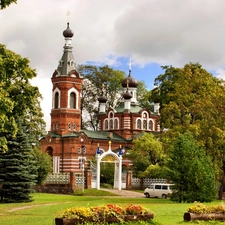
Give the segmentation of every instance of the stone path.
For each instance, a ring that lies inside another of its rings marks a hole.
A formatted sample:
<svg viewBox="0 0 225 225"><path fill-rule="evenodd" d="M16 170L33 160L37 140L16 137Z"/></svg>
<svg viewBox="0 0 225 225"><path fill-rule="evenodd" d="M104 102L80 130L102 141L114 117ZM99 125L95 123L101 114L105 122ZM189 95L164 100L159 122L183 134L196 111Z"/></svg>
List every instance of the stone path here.
<svg viewBox="0 0 225 225"><path fill-rule="evenodd" d="M144 191L143 193L127 190L123 190L111 189L107 189L101 188L101 190L103 190L119 195L120 197L129 198L145 198Z"/></svg>

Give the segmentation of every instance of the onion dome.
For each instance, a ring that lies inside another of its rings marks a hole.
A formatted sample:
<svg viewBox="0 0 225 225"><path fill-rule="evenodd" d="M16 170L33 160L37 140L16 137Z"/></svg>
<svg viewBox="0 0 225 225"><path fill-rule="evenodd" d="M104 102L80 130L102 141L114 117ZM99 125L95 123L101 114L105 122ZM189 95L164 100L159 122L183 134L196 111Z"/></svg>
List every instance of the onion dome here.
<svg viewBox="0 0 225 225"><path fill-rule="evenodd" d="M124 93L123 98L126 100L128 100L132 98L132 96L128 91L128 90Z"/></svg>
<svg viewBox="0 0 225 225"><path fill-rule="evenodd" d="M99 102L102 103L106 103L107 100L106 97L102 96L101 95L98 99Z"/></svg>
<svg viewBox="0 0 225 225"><path fill-rule="evenodd" d="M68 22L67 25L67 29L63 31L63 36L66 38L72 38L74 34L74 32L70 29L69 24Z"/></svg>
<svg viewBox="0 0 225 225"><path fill-rule="evenodd" d="M128 86L126 85L129 84L129 87L136 88L138 85L138 81L134 78L131 76L131 70L129 70L129 74L127 78L126 78L122 81L122 85L124 88Z"/></svg>

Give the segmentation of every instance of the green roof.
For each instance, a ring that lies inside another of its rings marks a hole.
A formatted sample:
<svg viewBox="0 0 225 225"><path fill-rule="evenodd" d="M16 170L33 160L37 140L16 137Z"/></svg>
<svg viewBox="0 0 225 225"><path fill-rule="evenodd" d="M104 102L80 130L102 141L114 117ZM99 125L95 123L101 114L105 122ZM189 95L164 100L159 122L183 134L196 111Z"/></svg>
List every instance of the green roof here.
<svg viewBox="0 0 225 225"><path fill-rule="evenodd" d="M53 132L49 132L52 138L62 138L60 137L67 138L78 138L83 132L88 138L92 139L101 140L107 140L118 141L122 142L127 141L126 139L117 134L113 132L101 131L100 131L82 130L79 132L71 132L67 133L62 136ZM109 134L110 132L111 134L111 135Z"/></svg>
<svg viewBox="0 0 225 225"><path fill-rule="evenodd" d="M50 132L48 133L52 136L50 137L56 138L60 138L62 136L58 134L57 134L54 132Z"/></svg>
<svg viewBox="0 0 225 225"><path fill-rule="evenodd" d="M85 130L80 131L84 133L90 138L95 139L105 140L120 141L126 141L126 139L124 139L124 138L120 136L115 133L112 132L110 133L112 133L112 137L109 137L109 134L110 132L104 131L95 131Z"/></svg>
<svg viewBox="0 0 225 225"><path fill-rule="evenodd" d="M138 105L133 105L131 104L130 108L130 112L133 113L138 113L142 111L140 110L144 109ZM115 111L118 113L123 113L124 111L124 104L122 101L119 106L115 108Z"/></svg>

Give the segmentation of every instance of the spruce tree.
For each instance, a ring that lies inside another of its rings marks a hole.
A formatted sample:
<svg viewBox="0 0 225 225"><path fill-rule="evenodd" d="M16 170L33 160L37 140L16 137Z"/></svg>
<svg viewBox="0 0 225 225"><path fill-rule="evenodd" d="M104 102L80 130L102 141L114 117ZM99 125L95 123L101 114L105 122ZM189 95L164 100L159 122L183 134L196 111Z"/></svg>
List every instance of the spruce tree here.
<svg viewBox="0 0 225 225"><path fill-rule="evenodd" d="M19 125L19 129L16 137L8 136L8 152L0 154L0 182L2 185L2 193L1 200L8 203L15 202L27 202L32 201L31 193L32 191L31 186L35 184L36 174L36 164L35 159L32 153L32 146L29 142L26 127L22 125L20 120Z"/></svg>
<svg viewBox="0 0 225 225"><path fill-rule="evenodd" d="M171 147L170 158L168 161L168 168L170 169L169 176L171 181L174 185L174 190L171 197L172 200L180 202L192 202L196 201L203 202L209 202L215 199L217 190L216 191L217 184L215 175L215 171L211 160L209 156L207 156L205 150L197 145L193 137L188 131L187 133L179 135L176 140Z"/></svg>

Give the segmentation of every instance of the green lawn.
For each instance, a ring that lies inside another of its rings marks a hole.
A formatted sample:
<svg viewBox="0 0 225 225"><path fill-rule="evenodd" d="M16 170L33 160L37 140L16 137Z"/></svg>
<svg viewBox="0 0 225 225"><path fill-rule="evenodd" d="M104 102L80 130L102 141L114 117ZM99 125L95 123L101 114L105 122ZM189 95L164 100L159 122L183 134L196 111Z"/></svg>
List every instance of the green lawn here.
<svg viewBox="0 0 225 225"><path fill-rule="evenodd" d="M140 204L144 207L148 208L155 213L155 217L152 224L157 225L196 224L225 224L225 222L198 222L192 223L183 221L183 215L186 210L188 206L193 205L186 203L174 203L167 199L145 198L121 198L118 196L108 196L112 195L107 192L99 191L97 192L92 189L88 191L85 189L85 196L58 195L52 194L42 194L38 193L34 194L33 193L34 201L30 203L26 203L6 204L0 203L0 225L54 225L54 219L58 213L63 211L68 208L75 206L89 206L104 205L110 203L118 204L122 204L126 205L130 203L136 204ZM220 201L215 201L209 204L217 205ZM97 195L99 196L86 196L87 195ZM131 223L134 224L145 224L143 223Z"/></svg>

